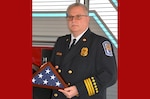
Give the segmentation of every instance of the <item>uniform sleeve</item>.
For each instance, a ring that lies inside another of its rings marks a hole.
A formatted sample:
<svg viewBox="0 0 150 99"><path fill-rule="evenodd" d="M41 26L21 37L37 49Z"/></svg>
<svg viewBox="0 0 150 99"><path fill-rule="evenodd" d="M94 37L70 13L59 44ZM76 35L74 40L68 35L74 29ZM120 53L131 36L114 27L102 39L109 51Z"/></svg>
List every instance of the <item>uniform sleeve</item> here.
<svg viewBox="0 0 150 99"><path fill-rule="evenodd" d="M94 75L77 84L76 85L80 95L81 96L83 95L92 96L101 92L102 92L108 87L116 83L117 77L117 67L115 57L113 50L112 44L108 41L104 41L98 45L97 50L95 55L96 55L95 59L96 65L95 63L96 70Z"/></svg>

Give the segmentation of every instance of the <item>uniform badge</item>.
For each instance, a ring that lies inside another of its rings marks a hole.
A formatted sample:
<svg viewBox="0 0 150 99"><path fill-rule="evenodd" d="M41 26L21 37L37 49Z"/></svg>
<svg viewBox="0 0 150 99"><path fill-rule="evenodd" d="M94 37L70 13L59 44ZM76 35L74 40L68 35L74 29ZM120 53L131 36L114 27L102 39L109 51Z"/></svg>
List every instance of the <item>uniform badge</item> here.
<svg viewBox="0 0 150 99"><path fill-rule="evenodd" d="M102 44L106 55L109 56L113 56L112 50L110 42L106 41L105 40Z"/></svg>
<svg viewBox="0 0 150 99"><path fill-rule="evenodd" d="M56 52L57 57L58 56L62 56L62 53L60 52Z"/></svg>
<svg viewBox="0 0 150 99"><path fill-rule="evenodd" d="M88 48L87 47L83 47L81 50L80 55L83 56L87 56L88 54Z"/></svg>

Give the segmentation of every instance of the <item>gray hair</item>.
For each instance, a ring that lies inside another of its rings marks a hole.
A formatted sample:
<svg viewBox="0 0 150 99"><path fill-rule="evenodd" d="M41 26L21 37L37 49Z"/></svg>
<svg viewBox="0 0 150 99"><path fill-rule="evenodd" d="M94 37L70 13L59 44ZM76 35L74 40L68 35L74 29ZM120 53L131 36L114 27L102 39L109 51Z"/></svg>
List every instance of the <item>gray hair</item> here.
<svg viewBox="0 0 150 99"><path fill-rule="evenodd" d="M74 7L82 7L87 15L88 15L88 9L84 4L78 3L74 3L68 6L66 15L68 16L68 14L69 10L73 8Z"/></svg>

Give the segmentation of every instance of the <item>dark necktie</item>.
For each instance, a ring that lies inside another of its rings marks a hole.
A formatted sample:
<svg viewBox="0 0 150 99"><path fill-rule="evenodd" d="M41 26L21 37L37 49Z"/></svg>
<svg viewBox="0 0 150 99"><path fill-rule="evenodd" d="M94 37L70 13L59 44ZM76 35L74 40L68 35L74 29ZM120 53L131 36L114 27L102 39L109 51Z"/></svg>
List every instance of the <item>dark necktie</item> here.
<svg viewBox="0 0 150 99"><path fill-rule="evenodd" d="M74 46L76 39L73 39L73 41L69 49L70 49Z"/></svg>

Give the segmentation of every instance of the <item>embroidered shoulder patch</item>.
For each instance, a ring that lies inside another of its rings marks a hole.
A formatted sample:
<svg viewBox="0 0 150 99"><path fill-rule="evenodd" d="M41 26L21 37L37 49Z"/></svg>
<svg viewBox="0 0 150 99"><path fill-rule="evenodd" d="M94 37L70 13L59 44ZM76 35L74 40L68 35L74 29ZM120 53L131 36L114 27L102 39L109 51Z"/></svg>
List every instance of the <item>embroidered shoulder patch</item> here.
<svg viewBox="0 0 150 99"><path fill-rule="evenodd" d="M112 50L110 42L106 41L105 40L102 44L106 55L109 56L113 56Z"/></svg>

